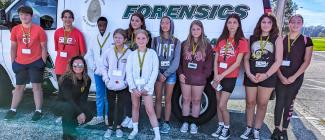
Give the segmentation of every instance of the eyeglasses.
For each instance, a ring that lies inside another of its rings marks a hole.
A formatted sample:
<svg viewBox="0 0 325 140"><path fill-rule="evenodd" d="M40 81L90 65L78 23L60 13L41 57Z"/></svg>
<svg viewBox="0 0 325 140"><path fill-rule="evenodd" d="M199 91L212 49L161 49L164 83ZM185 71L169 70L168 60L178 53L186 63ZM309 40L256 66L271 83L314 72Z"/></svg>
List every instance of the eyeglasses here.
<svg viewBox="0 0 325 140"><path fill-rule="evenodd" d="M76 68L84 68L84 64L80 63L73 63L73 67Z"/></svg>

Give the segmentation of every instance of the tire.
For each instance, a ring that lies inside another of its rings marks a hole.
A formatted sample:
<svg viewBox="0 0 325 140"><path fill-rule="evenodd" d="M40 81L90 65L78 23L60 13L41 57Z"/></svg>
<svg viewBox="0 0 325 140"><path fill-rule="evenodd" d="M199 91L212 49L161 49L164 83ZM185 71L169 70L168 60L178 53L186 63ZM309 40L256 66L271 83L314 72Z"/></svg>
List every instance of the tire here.
<svg viewBox="0 0 325 140"><path fill-rule="evenodd" d="M3 67L0 64L0 90L1 88L0 93L0 106L9 106L9 105L11 102L12 95L11 93L14 87L13 86L9 77L9 76Z"/></svg>
<svg viewBox="0 0 325 140"><path fill-rule="evenodd" d="M216 98L215 93L210 84L207 84L202 95L201 104L201 110L200 115L198 119L198 124L203 124L211 120L214 116L216 112ZM178 83L176 83L174 90L174 92L172 98L172 109L173 113L177 119L181 121L182 119L182 111L181 106L182 100L180 84Z"/></svg>

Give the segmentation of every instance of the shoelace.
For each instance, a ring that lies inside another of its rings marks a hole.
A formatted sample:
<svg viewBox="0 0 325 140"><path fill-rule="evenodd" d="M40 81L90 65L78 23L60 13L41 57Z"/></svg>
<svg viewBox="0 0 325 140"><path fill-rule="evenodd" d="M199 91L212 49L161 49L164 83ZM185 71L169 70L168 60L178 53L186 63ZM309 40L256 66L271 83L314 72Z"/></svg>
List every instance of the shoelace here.
<svg viewBox="0 0 325 140"><path fill-rule="evenodd" d="M222 136L226 136L228 131L228 128L224 128L223 130L222 128Z"/></svg>
<svg viewBox="0 0 325 140"><path fill-rule="evenodd" d="M244 133L245 136L248 136L250 133L251 131L252 130L247 128Z"/></svg>
<svg viewBox="0 0 325 140"><path fill-rule="evenodd" d="M221 131L223 128L223 126L221 125L219 125L216 131L216 133L222 132Z"/></svg>

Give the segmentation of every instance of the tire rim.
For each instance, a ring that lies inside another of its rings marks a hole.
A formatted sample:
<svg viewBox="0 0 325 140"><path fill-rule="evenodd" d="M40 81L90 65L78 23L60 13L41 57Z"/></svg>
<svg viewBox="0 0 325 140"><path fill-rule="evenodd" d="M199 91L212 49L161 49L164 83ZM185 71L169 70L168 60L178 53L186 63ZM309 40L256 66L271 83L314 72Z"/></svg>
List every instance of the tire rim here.
<svg viewBox="0 0 325 140"><path fill-rule="evenodd" d="M209 105L209 102L208 97L204 91L201 98L200 116L201 115L205 112L206 112ZM179 98L179 105L182 110L182 93Z"/></svg>

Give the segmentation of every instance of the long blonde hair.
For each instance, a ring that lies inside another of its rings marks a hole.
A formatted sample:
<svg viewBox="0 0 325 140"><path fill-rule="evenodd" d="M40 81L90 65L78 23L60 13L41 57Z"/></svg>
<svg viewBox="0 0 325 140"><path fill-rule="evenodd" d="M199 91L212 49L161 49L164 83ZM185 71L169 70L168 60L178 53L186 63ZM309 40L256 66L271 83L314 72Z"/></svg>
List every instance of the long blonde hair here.
<svg viewBox="0 0 325 140"><path fill-rule="evenodd" d="M200 37L199 35L198 44L198 50L202 52L203 58L205 58L206 54L205 52L208 46L208 42L209 43L206 37L205 38L205 34L203 24L202 22L198 20L194 20L191 24L189 29L189 33L187 39L185 43L184 50L185 50L184 53L185 53L190 50L189 49L192 44L194 44L194 36L193 38L191 30L194 25L196 25L200 27L202 32L201 33Z"/></svg>

